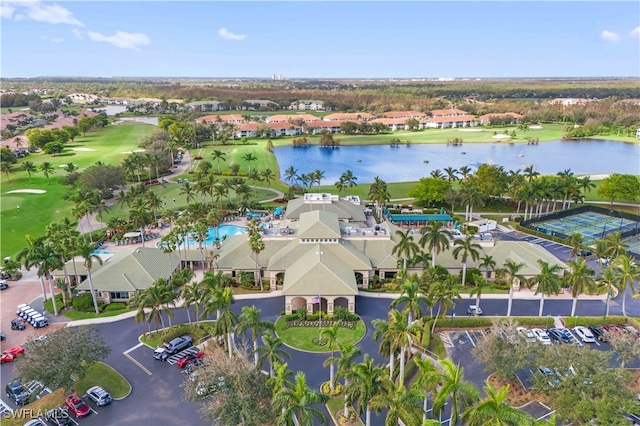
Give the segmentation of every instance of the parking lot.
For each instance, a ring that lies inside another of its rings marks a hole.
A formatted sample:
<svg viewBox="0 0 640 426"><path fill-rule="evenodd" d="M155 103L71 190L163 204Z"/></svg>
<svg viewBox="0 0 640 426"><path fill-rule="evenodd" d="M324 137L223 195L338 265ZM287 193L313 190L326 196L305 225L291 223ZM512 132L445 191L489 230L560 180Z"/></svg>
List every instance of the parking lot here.
<svg viewBox="0 0 640 426"><path fill-rule="evenodd" d="M489 374L485 369L484 365L477 363L473 355L472 349L482 342L483 337L487 334L488 330L484 329L470 329L466 330L447 331L439 333L449 357L456 363L464 368L465 379L471 382L481 389ZM594 343L584 343L578 338L573 330L569 328L562 329L572 338L568 344L587 347L594 350L605 351L614 351L609 342L596 340ZM529 377L537 370L538 366L532 366L516 372L518 379L526 390L531 390L532 384ZM634 362L625 364L627 368L640 368L640 359L636 358ZM567 344L555 341L553 344ZM541 344L539 341L535 344Z"/></svg>

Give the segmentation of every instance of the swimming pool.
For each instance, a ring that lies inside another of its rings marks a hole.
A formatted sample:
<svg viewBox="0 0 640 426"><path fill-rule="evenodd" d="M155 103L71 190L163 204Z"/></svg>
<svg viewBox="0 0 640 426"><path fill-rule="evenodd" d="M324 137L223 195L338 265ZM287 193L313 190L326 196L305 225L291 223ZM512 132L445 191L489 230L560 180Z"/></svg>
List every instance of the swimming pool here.
<svg viewBox="0 0 640 426"><path fill-rule="evenodd" d="M246 228L241 226L233 225L219 225L221 226L208 228L207 237L202 244L205 246L213 246L217 237L221 242L228 237L243 233L246 233ZM189 237L189 247L193 248L198 246L198 242L196 241L193 234Z"/></svg>
<svg viewBox="0 0 640 426"><path fill-rule="evenodd" d="M112 253L107 251L101 250L96 250L98 249L92 251L93 256L94 255L111 255Z"/></svg>

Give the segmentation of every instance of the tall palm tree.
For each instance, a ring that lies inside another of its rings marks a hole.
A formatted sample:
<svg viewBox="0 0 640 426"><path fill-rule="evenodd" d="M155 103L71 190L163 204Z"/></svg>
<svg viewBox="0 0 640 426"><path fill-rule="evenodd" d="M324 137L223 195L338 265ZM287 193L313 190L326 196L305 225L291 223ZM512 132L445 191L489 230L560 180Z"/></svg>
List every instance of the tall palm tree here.
<svg viewBox="0 0 640 426"><path fill-rule="evenodd" d="M480 304L482 292L487 289L491 288L491 284L482 276L478 276L474 282L474 286L469 293L471 296L476 295L476 308L479 313L480 310Z"/></svg>
<svg viewBox="0 0 640 426"><path fill-rule="evenodd" d="M260 253L265 249L265 244L262 237L262 228L257 220L253 219L247 223L247 232L249 236L249 245L255 257L254 283L260 286L261 291L264 291L263 283L261 277L259 258Z"/></svg>
<svg viewBox="0 0 640 426"><path fill-rule="evenodd" d="M289 166L286 170L285 168L284 176L284 180L290 184L295 183L298 179L298 170L293 166Z"/></svg>
<svg viewBox="0 0 640 426"><path fill-rule="evenodd" d="M171 291L169 287L161 282L156 281L152 286L144 290L143 291L144 306L150 309L149 318L153 318L156 323L156 329L160 323L164 329L165 326L162 314L163 311L167 312L169 319L173 314L166 304L169 300L169 294Z"/></svg>
<svg viewBox="0 0 640 426"><path fill-rule="evenodd" d="M336 345L338 342L338 333L340 328L339 324L336 324L331 327L323 329L320 334L321 337L327 341L327 345L331 351L331 355L323 364L326 368L327 364L330 368L330 390L334 392L335 386L335 378L334 371L335 365L334 360L334 356Z"/></svg>
<svg viewBox="0 0 640 426"><path fill-rule="evenodd" d="M267 380L267 384L272 390L272 398L273 398L285 388L292 389L293 385L288 378L293 375L293 372L287 369L288 365L287 363L276 363L274 366L275 374L271 375ZM285 409L284 404L280 409L281 413L284 413Z"/></svg>
<svg viewBox="0 0 640 426"><path fill-rule="evenodd" d="M218 150L213 150L212 154L213 158L213 159L217 161L218 169L218 174L221 174L221 170L220 161L226 161L226 153L222 151Z"/></svg>
<svg viewBox="0 0 640 426"><path fill-rule="evenodd" d="M405 280L401 287L402 293L400 297L396 299L390 304L390 308L397 308L400 304L405 304L403 311L403 313L407 313L408 323L409 324L413 323L415 314L415 319L419 319L422 315L422 310L421 303L428 304L428 299L420 290L421 283L417 275L413 274L412 276Z"/></svg>
<svg viewBox="0 0 640 426"><path fill-rule="evenodd" d="M180 195L184 195L187 202L188 203L189 203L195 200L196 196L196 192L194 186L189 182L185 182L181 187L179 193Z"/></svg>
<svg viewBox="0 0 640 426"><path fill-rule="evenodd" d="M387 392L390 382L385 376L385 372L382 367L374 365L373 359L366 353L363 362L354 366L351 381L345 390L349 403L354 406L357 401L358 410L359 414L365 413L365 426L371 426L371 401L375 395Z"/></svg>
<svg viewBox="0 0 640 426"><path fill-rule="evenodd" d="M449 182L453 181L458 180L458 170L452 167L447 167L443 169L443 171L446 175L447 179Z"/></svg>
<svg viewBox="0 0 640 426"><path fill-rule="evenodd" d="M623 293L622 308L622 312L625 317L627 316L626 311L626 304L627 288L634 296L638 291L635 281L640 280L640 268L633 258L626 254L617 256L612 265L618 279L620 291Z"/></svg>
<svg viewBox="0 0 640 426"><path fill-rule="evenodd" d="M413 237L414 236L410 234L410 230L403 231L401 230L396 230L396 235L399 239L398 243L394 246L392 250L392 254L397 254L403 257L403 269L407 269L407 260L415 255L418 251L418 245L414 242Z"/></svg>
<svg viewBox="0 0 640 426"><path fill-rule="evenodd" d="M542 316L545 294L557 294L560 290L560 285L561 281L558 273L563 269L557 264L551 265L539 259L537 261L540 267L540 272L530 280L530 285L537 285L536 294L540 293L541 298L540 299L539 316Z"/></svg>
<svg viewBox="0 0 640 426"><path fill-rule="evenodd" d="M40 169L47 179L48 185L50 185L50 174L55 174L56 172L55 168L53 166L50 162L45 161L40 165Z"/></svg>
<svg viewBox="0 0 640 426"><path fill-rule="evenodd" d="M180 294L183 300L183 304L182 307L186 308L188 316L189 323L191 323L190 310L190 305L194 303L194 312L196 319L196 324L198 321L200 308L200 304L203 296L200 286L196 283L193 283L182 286Z"/></svg>
<svg viewBox="0 0 640 426"><path fill-rule="evenodd" d="M315 419L319 420L322 424L327 425L328 421L325 414L319 409L312 406L314 404L324 403L328 400L328 396L319 393L308 386L305 374L300 371L295 375L293 386L289 387L281 387L278 393L273 396L273 404L275 407L284 408L281 412L276 421L276 426L288 426L293 424L303 426L312 426Z"/></svg>
<svg viewBox="0 0 640 426"><path fill-rule="evenodd" d="M460 255L463 267L462 274L462 286L464 287L466 279L466 273L467 261L470 256L472 261L477 261L480 256L481 246L473 241L473 236L468 236L463 240L456 240L455 247L452 253L456 260Z"/></svg>
<svg viewBox="0 0 640 426"><path fill-rule="evenodd" d="M355 359L360 356L362 352L360 348L350 343L338 343L339 353L340 351L340 357L333 357L333 361L337 363L337 376L344 379L343 389L346 389L349 384L351 375L353 374L353 369L355 365ZM349 416L348 399L345 391L344 415L347 419Z"/></svg>
<svg viewBox="0 0 640 426"><path fill-rule="evenodd" d="M605 316L609 316L609 310L610 306L609 301L612 294L614 294L614 291L620 291L620 283L619 278L613 268L606 268L603 272L597 279L598 287L607 292L606 307Z"/></svg>
<svg viewBox="0 0 640 426"><path fill-rule="evenodd" d="M10 183L10 173L14 173L16 170L14 166L14 164L9 161L0 161L0 170L6 174L7 178L7 182Z"/></svg>
<svg viewBox="0 0 640 426"><path fill-rule="evenodd" d="M243 334L249 331L250 332L253 345L254 355L254 364L258 366L259 357L258 348L258 336L267 330L274 330L274 324L270 322L261 319L261 310L253 306L242 306L238 323L236 326L236 330L239 334Z"/></svg>
<svg viewBox="0 0 640 426"><path fill-rule="evenodd" d="M87 272L88 277L89 281L89 286L92 297L93 302L96 315L100 314L99 312L96 295L93 285L92 275L91 271L95 260L98 264L102 265L102 259L97 255L93 253L94 250L91 244L84 243L80 243L77 247L76 255L79 255L83 260L83 264Z"/></svg>
<svg viewBox="0 0 640 426"><path fill-rule="evenodd" d="M518 272L526 265L523 263L518 263L508 258L507 258L503 265L503 269L502 270L509 284L509 299L508 303L507 316L511 316L511 312L513 297L513 289L514 283L516 279L521 283L525 281L525 277Z"/></svg>
<svg viewBox="0 0 640 426"><path fill-rule="evenodd" d="M27 172L29 176L29 181L31 185L32 183L32 173L37 171L37 166L31 161L27 161L29 160L23 162L21 168L22 170Z"/></svg>
<svg viewBox="0 0 640 426"><path fill-rule="evenodd" d="M423 394L423 414L422 421L425 422L427 415L427 409L429 394L431 393L435 393L437 387L433 379L438 372L435 366L432 362L431 358L417 356L413 358L415 364L418 369L418 375L412 384L413 388L422 392Z"/></svg>
<svg viewBox="0 0 640 426"><path fill-rule="evenodd" d="M451 232L445 229L442 222L437 222L434 220L430 220L427 225L419 230L422 235L419 241L420 246L431 252L432 258L431 256L432 262L431 266L435 268L437 254L449 248L451 239L453 238Z"/></svg>
<svg viewBox="0 0 640 426"><path fill-rule="evenodd" d="M376 341L380 338L379 352L384 356L389 356L389 376L392 377L395 370L395 360L398 349L397 341L394 340L394 336L390 329L390 323L382 319L376 319L371 322L375 330L372 337L372 340ZM389 311L389 316L392 314Z"/></svg>
<svg viewBox="0 0 640 426"><path fill-rule="evenodd" d="M566 262L569 267L569 271L565 271L563 278L564 283L570 286L573 299L571 315L574 318L579 295L586 291L590 292L594 290L596 285L594 278L593 279L595 273L587 264L583 259L578 257L575 261Z"/></svg>
<svg viewBox="0 0 640 426"><path fill-rule="evenodd" d="M480 262L478 266L481 268L485 268L486 272L486 278L489 279L491 278L491 271L495 269L496 263L495 259L490 255L486 255L481 258L480 257Z"/></svg>
<svg viewBox="0 0 640 426"><path fill-rule="evenodd" d="M443 319L449 309L454 307L455 305L454 299L461 299L460 294L457 288L459 283L458 278L453 275L448 275L446 278L438 279L433 282L427 295L430 300L430 306L439 306L435 316L436 320L440 315L442 311ZM433 321L431 332L431 335L433 335L437 321ZM429 342L433 342L432 338Z"/></svg>
<svg viewBox="0 0 640 426"><path fill-rule="evenodd" d="M435 412L442 412L446 402L450 399L452 407L450 425L457 425L462 407L470 407L479 400L479 392L474 385L463 380L464 369L454 364L452 360L444 359L438 362L443 369L435 374L433 379L439 386L438 390L434 396L433 404Z"/></svg>
<svg viewBox="0 0 640 426"><path fill-rule="evenodd" d="M38 275L47 279L49 286L50 293L52 298L52 303L54 311L54 315L57 316L58 314L57 304L55 298L55 294L52 281L53 277L51 272L57 269L61 269L63 265L62 256L56 252L51 244L44 244L40 250Z"/></svg>
<svg viewBox="0 0 640 426"><path fill-rule="evenodd" d="M401 384L397 385L392 382L387 385L386 392L376 394L371 400L371 407L376 410L387 409L387 413L385 421L385 426L395 426L399 425L401 420L406 425L421 425L421 420L422 411L418 404L422 398L422 394L418 390L411 388L406 388Z"/></svg>
<svg viewBox="0 0 640 426"><path fill-rule="evenodd" d="M242 158L247 162L248 166L248 172L252 171L251 170L251 162L255 161L258 159L250 152L248 153L243 155Z"/></svg>
<svg viewBox="0 0 640 426"><path fill-rule="evenodd" d="M225 305L224 301L229 300L228 294L233 292L230 287L226 287L222 292L221 296L218 300L219 314L215 326L215 331L218 336L226 336L228 353L230 358L233 356L233 332L238 321L238 316L230 307L230 303ZM233 300L232 295L230 300Z"/></svg>
<svg viewBox="0 0 640 426"><path fill-rule="evenodd" d="M627 249L627 245L622 239L620 231L606 235L605 239L607 247L607 255L612 258L616 258L620 255L626 254Z"/></svg>
<svg viewBox="0 0 640 426"><path fill-rule="evenodd" d="M21 263L28 271L33 266L39 268L41 261L41 256L42 248L44 245L44 237L35 238L28 234L26 235L27 245L16 256L17 261ZM44 283L44 276L40 274L41 289L42 289L44 301L48 301Z"/></svg>
<svg viewBox="0 0 640 426"><path fill-rule="evenodd" d="M569 244L571 248L569 255L570 258L576 259L584 247L584 243L582 234L578 232L575 232L570 235L570 240Z"/></svg>
<svg viewBox="0 0 640 426"><path fill-rule="evenodd" d="M274 369L278 364L282 364L284 358L289 359L290 355L288 352L281 348L283 344L281 340L273 331L269 330L261 336L262 345L257 348L261 355L259 358L259 365L265 360L267 360L269 364L270 377L274 377Z"/></svg>
<svg viewBox="0 0 640 426"><path fill-rule="evenodd" d="M262 179L267 185L267 187L270 187L270 184L273 179L275 179L275 175L271 169L267 168L260 174Z"/></svg>
<svg viewBox="0 0 640 426"><path fill-rule="evenodd" d="M532 419L525 413L509 405L506 400L509 390L509 384L498 389L487 380L484 388L486 397L465 410L462 417L466 425L471 426L517 426L530 424Z"/></svg>

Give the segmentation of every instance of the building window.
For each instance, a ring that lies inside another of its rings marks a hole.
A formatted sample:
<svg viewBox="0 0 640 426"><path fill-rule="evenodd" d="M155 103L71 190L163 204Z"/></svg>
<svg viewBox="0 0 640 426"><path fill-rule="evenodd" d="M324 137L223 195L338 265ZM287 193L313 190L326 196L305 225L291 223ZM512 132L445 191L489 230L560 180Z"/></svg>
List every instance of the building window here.
<svg viewBox="0 0 640 426"><path fill-rule="evenodd" d="M110 292L109 295L110 295L110 299L129 299L129 292Z"/></svg>

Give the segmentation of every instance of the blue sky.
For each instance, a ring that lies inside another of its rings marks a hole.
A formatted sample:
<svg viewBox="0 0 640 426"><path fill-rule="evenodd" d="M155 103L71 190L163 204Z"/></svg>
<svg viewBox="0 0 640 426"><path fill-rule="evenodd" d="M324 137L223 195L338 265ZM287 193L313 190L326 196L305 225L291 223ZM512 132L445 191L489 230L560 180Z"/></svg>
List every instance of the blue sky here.
<svg viewBox="0 0 640 426"><path fill-rule="evenodd" d="M48 2L1 1L1 77L70 76L104 77L123 76L192 77L270 77L273 73L289 77L317 78L550 77L640 77L640 2L365 2L216 2L128 1L94 2L70 1Z"/></svg>

